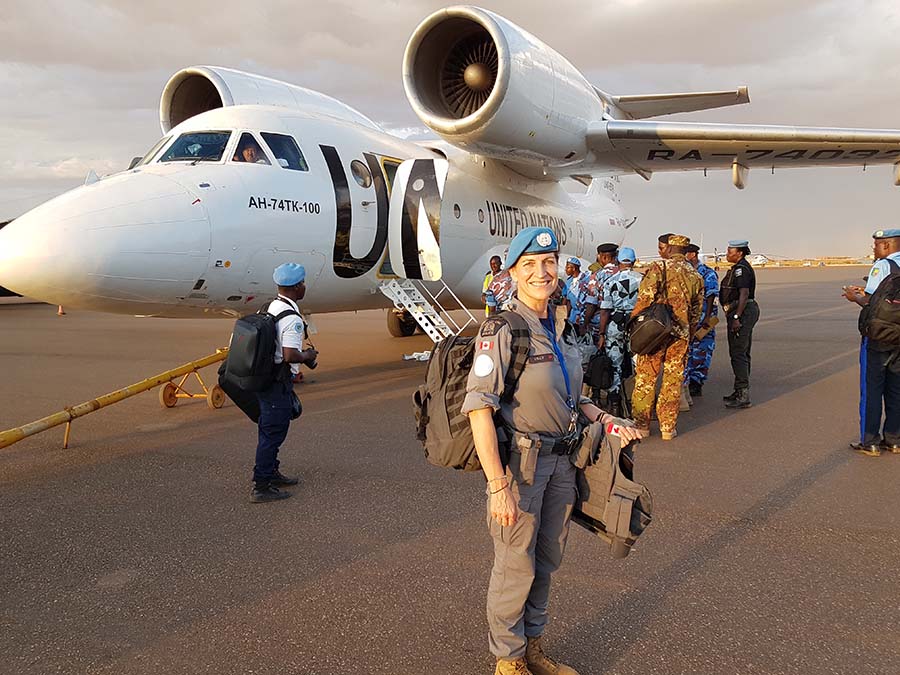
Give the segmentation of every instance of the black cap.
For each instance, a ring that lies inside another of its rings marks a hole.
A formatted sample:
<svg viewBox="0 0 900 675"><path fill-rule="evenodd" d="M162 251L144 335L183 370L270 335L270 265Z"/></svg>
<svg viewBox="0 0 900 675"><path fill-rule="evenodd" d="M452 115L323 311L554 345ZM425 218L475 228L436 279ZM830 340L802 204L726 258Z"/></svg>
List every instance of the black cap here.
<svg viewBox="0 0 900 675"><path fill-rule="evenodd" d="M658 238L659 243L668 244L668 238L674 233L667 233L660 235Z"/></svg>
<svg viewBox="0 0 900 675"><path fill-rule="evenodd" d="M613 254L618 252L618 245L611 243L603 243L597 247L597 252L600 253L613 253Z"/></svg>
<svg viewBox="0 0 900 675"><path fill-rule="evenodd" d="M700 249L698 245L694 244L690 244L685 247L685 252L688 253L699 253Z"/></svg>

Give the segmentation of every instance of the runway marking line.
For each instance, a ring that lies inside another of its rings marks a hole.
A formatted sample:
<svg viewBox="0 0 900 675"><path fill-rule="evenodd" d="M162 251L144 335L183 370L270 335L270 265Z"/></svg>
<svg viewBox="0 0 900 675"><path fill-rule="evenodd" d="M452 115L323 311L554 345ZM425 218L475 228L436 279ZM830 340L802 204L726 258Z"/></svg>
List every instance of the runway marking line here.
<svg viewBox="0 0 900 675"><path fill-rule="evenodd" d="M858 348L854 348L823 360L814 364L804 367L777 379L776 382L780 382L816 369L835 361L845 358L850 355L858 353Z"/></svg>
<svg viewBox="0 0 900 675"><path fill-rule="evenodd" d="M769 325L786 321L813 316L839 311L847 309L841 305L802 314L797 314L786 316L779 316L775 318L759 321L757 325Z"/></svg>

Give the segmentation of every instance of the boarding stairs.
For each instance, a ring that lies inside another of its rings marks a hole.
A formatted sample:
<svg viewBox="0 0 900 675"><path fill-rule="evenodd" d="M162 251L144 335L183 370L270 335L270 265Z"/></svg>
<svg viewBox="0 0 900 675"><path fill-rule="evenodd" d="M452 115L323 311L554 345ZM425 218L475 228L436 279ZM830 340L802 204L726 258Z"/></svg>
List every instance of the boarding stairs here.
<svg viewBox="0 0 900 675"><path fill-rule="evenodd" d="M381 284L379 290L393 302L395 308L409 313L426 334L436 343L448 337L458 336L469 326L477 323L477 319L464 305L452 290L442 281L424 283L408 279L392 279ZM461 323L452 316L451 311L464 310L466 319ZM433 292L429 285L435 289Z"/></svg>

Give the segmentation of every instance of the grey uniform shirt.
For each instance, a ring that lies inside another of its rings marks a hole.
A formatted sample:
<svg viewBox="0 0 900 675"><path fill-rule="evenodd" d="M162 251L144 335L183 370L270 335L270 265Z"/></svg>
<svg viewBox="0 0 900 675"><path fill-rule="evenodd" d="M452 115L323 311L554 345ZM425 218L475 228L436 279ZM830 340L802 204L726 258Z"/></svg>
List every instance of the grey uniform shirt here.
<svg viewBox="0 0 900 675"><path fill-rule="evenodd" d="M524 433L537 433L550 436L562 436L568 432L571 417L564 376L552 345L551 339L535 312L516 299L510 307L524 318L530 331L530 346L528 359L514 396L509 403L501 403L505 375L512 362L512 338L509 325L501 319L488 319L482 325L477 338L474 362L467 381L467 394L462 407L463 414L486 407L499 412L506 426ZM555 338L567 365L571 395L577 403L589 403L591 399L581 396L583 374L580 353L573 343L567 342L561 337L564 320L556 321Z"/></svg>

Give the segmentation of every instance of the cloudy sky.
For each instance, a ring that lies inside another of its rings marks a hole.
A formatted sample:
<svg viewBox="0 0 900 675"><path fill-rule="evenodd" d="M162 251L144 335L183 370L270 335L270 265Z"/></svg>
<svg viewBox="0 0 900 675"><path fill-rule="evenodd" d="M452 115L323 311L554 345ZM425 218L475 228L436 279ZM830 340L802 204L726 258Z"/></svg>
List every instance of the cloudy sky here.
<svg viewBox="0 0 900 675"><path fill-rule="evenodd" d="M45 199L81 183L90 168L101 174L123 169L133 156L141 155L159 138L158 101L165 82L178 68L199 64L230 66L297 83L340 98L386 126L399 130L419 124L404 96L399 68L407 38L420 20L443 3L420 0L363 2L344 0L259 0L255 3L203 0L177 3L139 0L6 0L0 30L0 148L0 220L10 219ZM593 84L609 92L627 94L750 87L751 105L684 116L687 120L884 128L900 127L900 7L895 0L623 0L484 2L480 4L510 18L567 57ZM747 190L734 190L728 172L657 174L649 184L634 176L622 180L628 214L639 217L627 240L640 251L652 250L658 232L676 230L704 240L707 250L739 235L751 239L754 250L789 256L868 253L873 229L900 224L900 188L893 187L890 167L870 168L752 172Z"/></svg>

